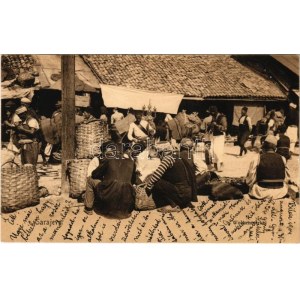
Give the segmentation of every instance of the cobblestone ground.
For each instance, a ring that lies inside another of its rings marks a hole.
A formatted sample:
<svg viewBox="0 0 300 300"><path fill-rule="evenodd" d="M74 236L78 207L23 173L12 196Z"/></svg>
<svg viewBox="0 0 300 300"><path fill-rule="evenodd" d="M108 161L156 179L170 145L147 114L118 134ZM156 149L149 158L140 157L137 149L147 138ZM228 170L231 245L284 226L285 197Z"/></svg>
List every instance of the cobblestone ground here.
<svg viewBox="0 0 300 300"><path fill-rule="evenodd" d="M248 151L247 155L246 155L241 158L237 158L239 151L239 147L235 146L232 144L228 144L225 146L224 165L224 171L220 174L221 176L238 177L245 176L249 167L251 160L257 155L255 151ZM287 162L290 173L291 178L295 181L299 180L299 148L296 149L298 155L292 155L292 158ZM247 143L246 146L250 146Z"/></svg>

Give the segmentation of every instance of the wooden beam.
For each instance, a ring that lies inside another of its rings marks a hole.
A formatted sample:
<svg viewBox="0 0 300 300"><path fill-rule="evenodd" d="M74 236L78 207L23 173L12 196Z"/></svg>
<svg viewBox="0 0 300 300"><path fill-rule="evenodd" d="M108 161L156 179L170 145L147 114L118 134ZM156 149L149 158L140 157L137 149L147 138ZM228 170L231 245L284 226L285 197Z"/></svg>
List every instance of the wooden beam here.
<svg viewBox="0 0 300 300"><path fill-rule="evenodd" d="M62 77L62 166L61 189L63 194L69 193L69 184L67 176L67 164L68 160L75 158L75 55L62 55L61 61Z"/></svg>

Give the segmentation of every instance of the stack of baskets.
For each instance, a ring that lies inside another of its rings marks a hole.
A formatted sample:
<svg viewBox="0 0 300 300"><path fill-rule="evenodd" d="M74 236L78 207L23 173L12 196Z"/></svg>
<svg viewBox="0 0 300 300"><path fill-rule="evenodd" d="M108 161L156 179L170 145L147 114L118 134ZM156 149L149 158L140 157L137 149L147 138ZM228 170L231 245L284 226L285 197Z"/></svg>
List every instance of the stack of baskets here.
<svg viewBox="0 0 300 300"><path fill-rule="evenodd" d="M103 124L98 121L92 121L94 122L80 124L76 130L76 158L80 159L84 158L91 158L100 154L100 149L101 143L105 142L109 140L108 130L107 127L107 123Z"/></svg>
<svg viewBox="0 0 300 300"><path fill-rule="evenodd" d="M39 204L39 196L38 179L38 175L35 166L28 164L20 166L14 163L7 163L2 166L1 173L2 171L1 190L1 211L4 213L8 213L31 206Z"/></svg>
<svg viewBox="0 0 300 300"><path fill-rule="evenodd" d="M70 160L68 163L68 168L70 187L69 194L71 198L78 198L84 193L86 189L87 171L90 161L90 159L73 159L75 160Z"/></svg>

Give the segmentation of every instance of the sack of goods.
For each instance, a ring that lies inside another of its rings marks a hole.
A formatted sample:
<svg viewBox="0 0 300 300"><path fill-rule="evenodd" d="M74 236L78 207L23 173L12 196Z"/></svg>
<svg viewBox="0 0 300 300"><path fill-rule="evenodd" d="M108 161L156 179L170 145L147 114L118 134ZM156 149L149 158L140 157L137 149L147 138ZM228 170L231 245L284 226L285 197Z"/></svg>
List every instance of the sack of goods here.
<svg viewBox="0 0 300 300"><path fill-rule="evenodd" d="M146 183L139 184L141 185L136 186L136 192L135 209L141 211L147 210L151 210L156 209L156 206L154 201L152 197L152 195L148 196L145 190L146 186Z"/></svg>
<svg viewBox="0 0 300 300"><path fill-rule="evenodd" d="M68 161L68 171L70 186L69 194L71 198L77 198L79 197L85 192L86 188L87 172L90 161L89 159L76 159Z"/></svg>
<svg viewBox="0 0 300 300"><path fill-rule="evenodd" d="M102 143L108 141L109 139L107 124L100 123L99 121L95 121L88 123L83 123L78 126L76 130L76 158L80 159L87 158L92 158L100 154L100 147Z"/></svg>
<svg viewBox="0 0 300 300"><path fill-rule="evenodd" d="M7 162L9 163L2 165L1 196L1 209L2 213L9 213L21 209L39 204L39 196L38 179L38 175L35 166L28 164L22 165L20 166L14 163Z"/></svg>

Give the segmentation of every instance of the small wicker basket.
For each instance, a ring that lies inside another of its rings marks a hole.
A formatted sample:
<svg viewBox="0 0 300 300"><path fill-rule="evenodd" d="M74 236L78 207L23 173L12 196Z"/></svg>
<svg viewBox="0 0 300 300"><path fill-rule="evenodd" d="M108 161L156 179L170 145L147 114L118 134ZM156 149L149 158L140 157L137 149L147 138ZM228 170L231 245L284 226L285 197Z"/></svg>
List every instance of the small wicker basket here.
<svg viewBox="0 0 300 300"><path fill-rule="evenodd" d="M140 211L147 210L151 210L156 209L156 206L152 196L149 197L146 192L145 190L146 186L147 183L143 183L141 184L136 186L136 194L135 205L135 209Z"/></svg>
<svg viewBox="0 0 300 300"><path fill-rule="evenodd" d="M35 166L28 164L20 166L14 163L9 163L3 164L1 170L2 174L1 187L1 211L4 213L9 213L21 209L39 204L39 196L38 179L38 175Z"/></svg>
<svg viewBox="0 0 300 300"><path fill-rule="evenodd" d="M90 161L89 159L75 159L73 160L69 160L68 163L68 170L70 186L69 194L71 198L77 198L81 196L83 192L85 192L86 188L87 172Z"/></svg>
<svg viewBox="0 0 300 300"><path fill-rule="evenodd" d="M86 124L84 123L79 125L76 130L76 158L80 159L85 158L91 158L100 154L100 147L102 143L108 141L109 139L107 124L100 123L99 121L94 121Z"/></svg>

